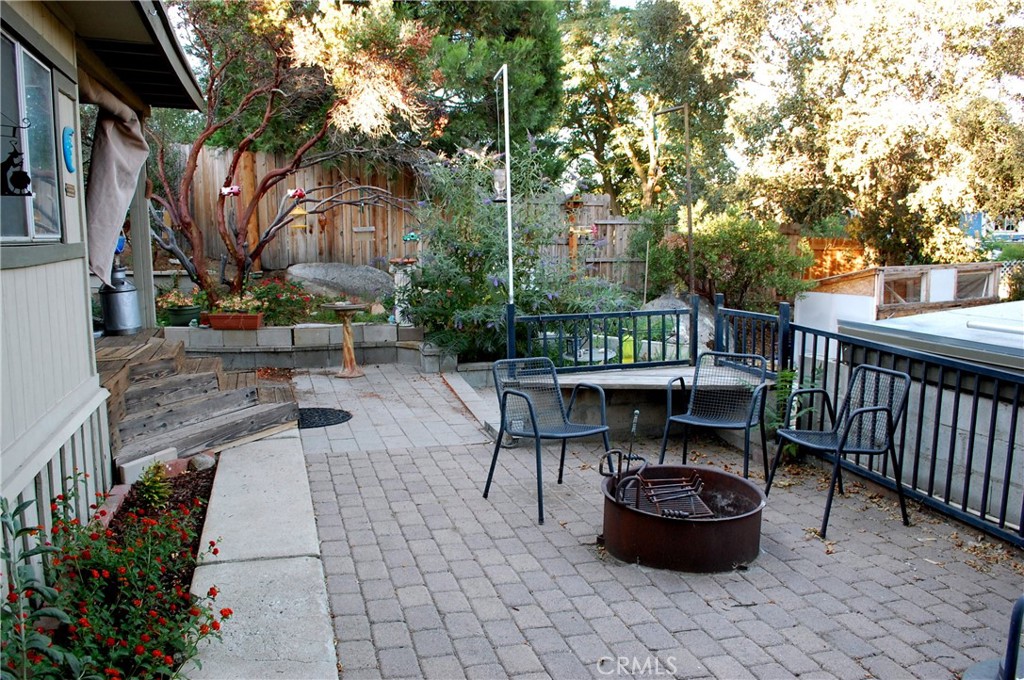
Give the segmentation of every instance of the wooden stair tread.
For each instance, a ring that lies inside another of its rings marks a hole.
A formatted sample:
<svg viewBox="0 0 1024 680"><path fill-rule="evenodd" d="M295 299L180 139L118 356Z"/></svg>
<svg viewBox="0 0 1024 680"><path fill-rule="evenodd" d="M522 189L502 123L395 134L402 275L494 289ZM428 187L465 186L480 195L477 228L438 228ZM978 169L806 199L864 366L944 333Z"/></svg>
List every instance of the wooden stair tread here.
<svg viewBox="0 0 1024 680"><path fill-rule="evenodd" d="M139 438L124 444L116 459L117 464L131 461L153 452L172 446L177 448L179 457L184 457L212 448L219 448L291 425L298 420L298 406L293 403L257 404L240 409L236 408L216 413L208 413L208 417L201 422L154 436Z"/></svg>
<svg viewBox="0 0 1024 680"><path fill-rule="evenodd" d="M212 372L203 373L181 373L131 384L124 393L126 408L133 415L159 407L164 407L176 402L214 393L220 389L218 373Z"/></svg>
<svg viewBox="0 0 1024 680"><path fill-rule="evenodd" d="M150 437L162 433L172 433L180 428L210 419L210 413L218 413L240 409L257 403L257 392L255 387L224 391L213 391L192 398L154 407L146 411L130 414L120 423L119 431L123 445L142 437Z"/></svg>
<svg viewBox="0 0 1024 680"><path fill-rule="evenodd" d="M258 379L256 371L231 371L222 374L221 385L221 389L235 389L239 387L255 387L258 383Z"/></svg>

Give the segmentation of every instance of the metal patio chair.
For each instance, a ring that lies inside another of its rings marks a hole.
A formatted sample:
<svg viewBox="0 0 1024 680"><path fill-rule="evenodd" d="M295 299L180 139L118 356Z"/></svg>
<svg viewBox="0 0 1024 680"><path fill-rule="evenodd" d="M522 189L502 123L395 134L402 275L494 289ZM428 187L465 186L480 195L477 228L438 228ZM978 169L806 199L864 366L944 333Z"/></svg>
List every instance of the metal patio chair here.
<svg viewBox="0 0 1024 680"><path fill-rule="evenodd" d="M890 455L902 517L904 525L910 526L903 493L901 465L895 450L895 430L906 409L911 379L906 373L867 365L858 365L853 369L842 407L837 416L827 390L819 388L796 389L788 399L784 423L789 424L794 405L804 396L820 395L829 415L831 429L781 429L777 431L778 447L768 475L765 493L769 493L781 455L783 439L817 452L830 453L835 459L820 534L825 537L835 489L838 485L840 494L844 494L841 473L842 458L849 455L860 456Z"/></svg>
<svg viewBox="0 0 1024 680"><path fill-rule="evenodd" d="M483 495L488 495L504 435L533 438L535 443L539 523L544 524L542 485L541 439L561 439L558 483L562 484L567 440L600 434L603 438L606 452L610 448L604 391L600 386L588 383L580 383L574 387L566 409L553 362L546 357L499 360L493 364L493 375L501 412L501 421ZM597 391L600 403L600 424L588 424L571 422L571 414L580 388Z"/></svg>
<svg viewBox="0 0 1024 680"><path fill-rule="evenodd" d="M685 382L682 375L667 382L667 414L660 454L659 463L664 462L670 428L673 423L683 424L683 462L687 458L689 426L711 427L718 429L744 429L744 477L749 477L750 429L757 424L760 430L764 469L767 475L768 465L764 419L764 399L767 386L766 380L767 362L761 355L718 352L704 352L698 357L692 386L689 391L689 400L685 413L672 415L673 384L678 381L685 388Z"/></svg>

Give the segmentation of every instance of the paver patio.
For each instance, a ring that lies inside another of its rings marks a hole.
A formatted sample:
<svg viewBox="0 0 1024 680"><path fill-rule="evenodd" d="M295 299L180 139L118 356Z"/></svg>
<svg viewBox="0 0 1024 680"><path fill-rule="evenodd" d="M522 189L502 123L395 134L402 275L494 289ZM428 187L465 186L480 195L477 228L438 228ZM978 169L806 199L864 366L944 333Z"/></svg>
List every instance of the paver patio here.
<svg viewBox="0 0 1024 680"><path fill-rule="evenodd" d="M365 366L366 378L339 380L327 369L294 377L299 406L343 408L354 415L347 424L301 430L343 678L585 678L623 675L692 678L953 678L975 662L1004 653L1010 607L1024 589L1024 555L911 504L911 527L902 526L894 500L853 482L834 504L827 543L811 533L823 514L825 466L811 463L795 474L781 470L763 515L761 556L745 570L709 575L666 572L619 562L597 546L603 503L597 470L600 439L570 442L563 486L556 485L557 448L550 447L545 472L546 525L537 525L532 446L502 451L489 500L481 496L493 442L448 384L461 378L426 374L404 365ZM741 468L741 454L708 436L691 447L699 462ZM656 457L658 441L639 441L634 450Z"/></svg>

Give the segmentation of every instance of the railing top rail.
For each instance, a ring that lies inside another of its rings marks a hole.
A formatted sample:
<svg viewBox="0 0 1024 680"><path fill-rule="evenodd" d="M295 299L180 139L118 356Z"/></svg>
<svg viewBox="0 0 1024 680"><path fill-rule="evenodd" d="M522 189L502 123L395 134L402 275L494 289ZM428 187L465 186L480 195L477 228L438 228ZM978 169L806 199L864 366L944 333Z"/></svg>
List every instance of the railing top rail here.
<svg viewBox="0 0 1024 680"><path fill-rule="evenodd" d="M791 327L794 333L803 333L820 336L840 342L854 342L859 346L869 349L917 361L925 362L986 377L995 378L1006 382L1024 384L1024 373L961 360L921 351L877 342L862 338L792 323Z"/></svg>
<svg viewBox="0 0 1024 680"><path fill-rule="evenodd" d="M741 317L762 320L768 322L774 322L778 321L778 315L769 313L757 312L727 308L722 307L721 312L728 316Z"/></svg>
<svg viewBox="0 0 1024 680"><path fill-rule="evenodd" d="M681 316L690 314L690 308L680 308L668 310L638 310L580 313L559 314L525 315L516 317L516 322L536 323L550 321L581 320L603 318L630 318L650 316Z"/></svg>

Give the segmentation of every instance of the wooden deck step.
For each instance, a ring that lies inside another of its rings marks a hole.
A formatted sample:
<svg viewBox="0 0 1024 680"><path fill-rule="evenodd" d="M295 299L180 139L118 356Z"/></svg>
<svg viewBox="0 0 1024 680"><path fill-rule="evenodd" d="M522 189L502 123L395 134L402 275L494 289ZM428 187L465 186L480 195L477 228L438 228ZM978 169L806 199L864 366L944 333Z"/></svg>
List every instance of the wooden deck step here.
<svg viewBox="0 0 1024 680"><path fill-rule="evenodd" d="M223 362L220 357L190 357L186 355L185 361L181 371L183 373L206 373L211 372L215 373L219 376L224 373Z"/></svg>
<svg viewBox="0 0 1024 680"><path fill-rule="evenodd" d="M158 337L150 337L142 344L120 345L110 345L97 347L97 365L100 373L119 369L123 364L127 364L129 369L129 381L134 382L166 376L178 372L183 368L185 360L184 344L180 341L171 342Z"/></svg>
<svg viewBox="0 0 1024 680"><path fill-rule="evenodd" d="M144 381L130 385L124 392L124 401L126 413L122 420L129 414L133 415L159 407L164 407L177 402L215 393L220 389L220 381L217 372L198 372L194 373L181 373L162 378Z"/></svg>
<svg viewBox="0 0 1024 680"><path fill-rule="evenodd" d="M258 404L217 414L208 412L208 418L203 421L156 436L140 438L124 444L114 463L120 464L172 446L177 448L179 457L185 457L210 449L220 450L230 445L253 440L288 427L294 427L298 417L298 409L295 403L279 404Z"/></svg>
<svg viewBox="0 0 1024 680"><path fill-rule="evenodd" d="M290 381L260 379L257 371L236 371L234 372L227 372L223 374L220 384L221 389L236 389L242 387L257 386L260 403L283 403L296 401L293 387Z"/></svg>
<svg viewBox="0 0 1024 680"><path fill-rule="evenodd" d="M227 391L213 391L188 399L155 406L149 410L130 414L119 426L122 446L126 446L135 439L173 433L181 428L208 420L211 414L229 412L257 404L257 391L254 386Z"/></svg>

